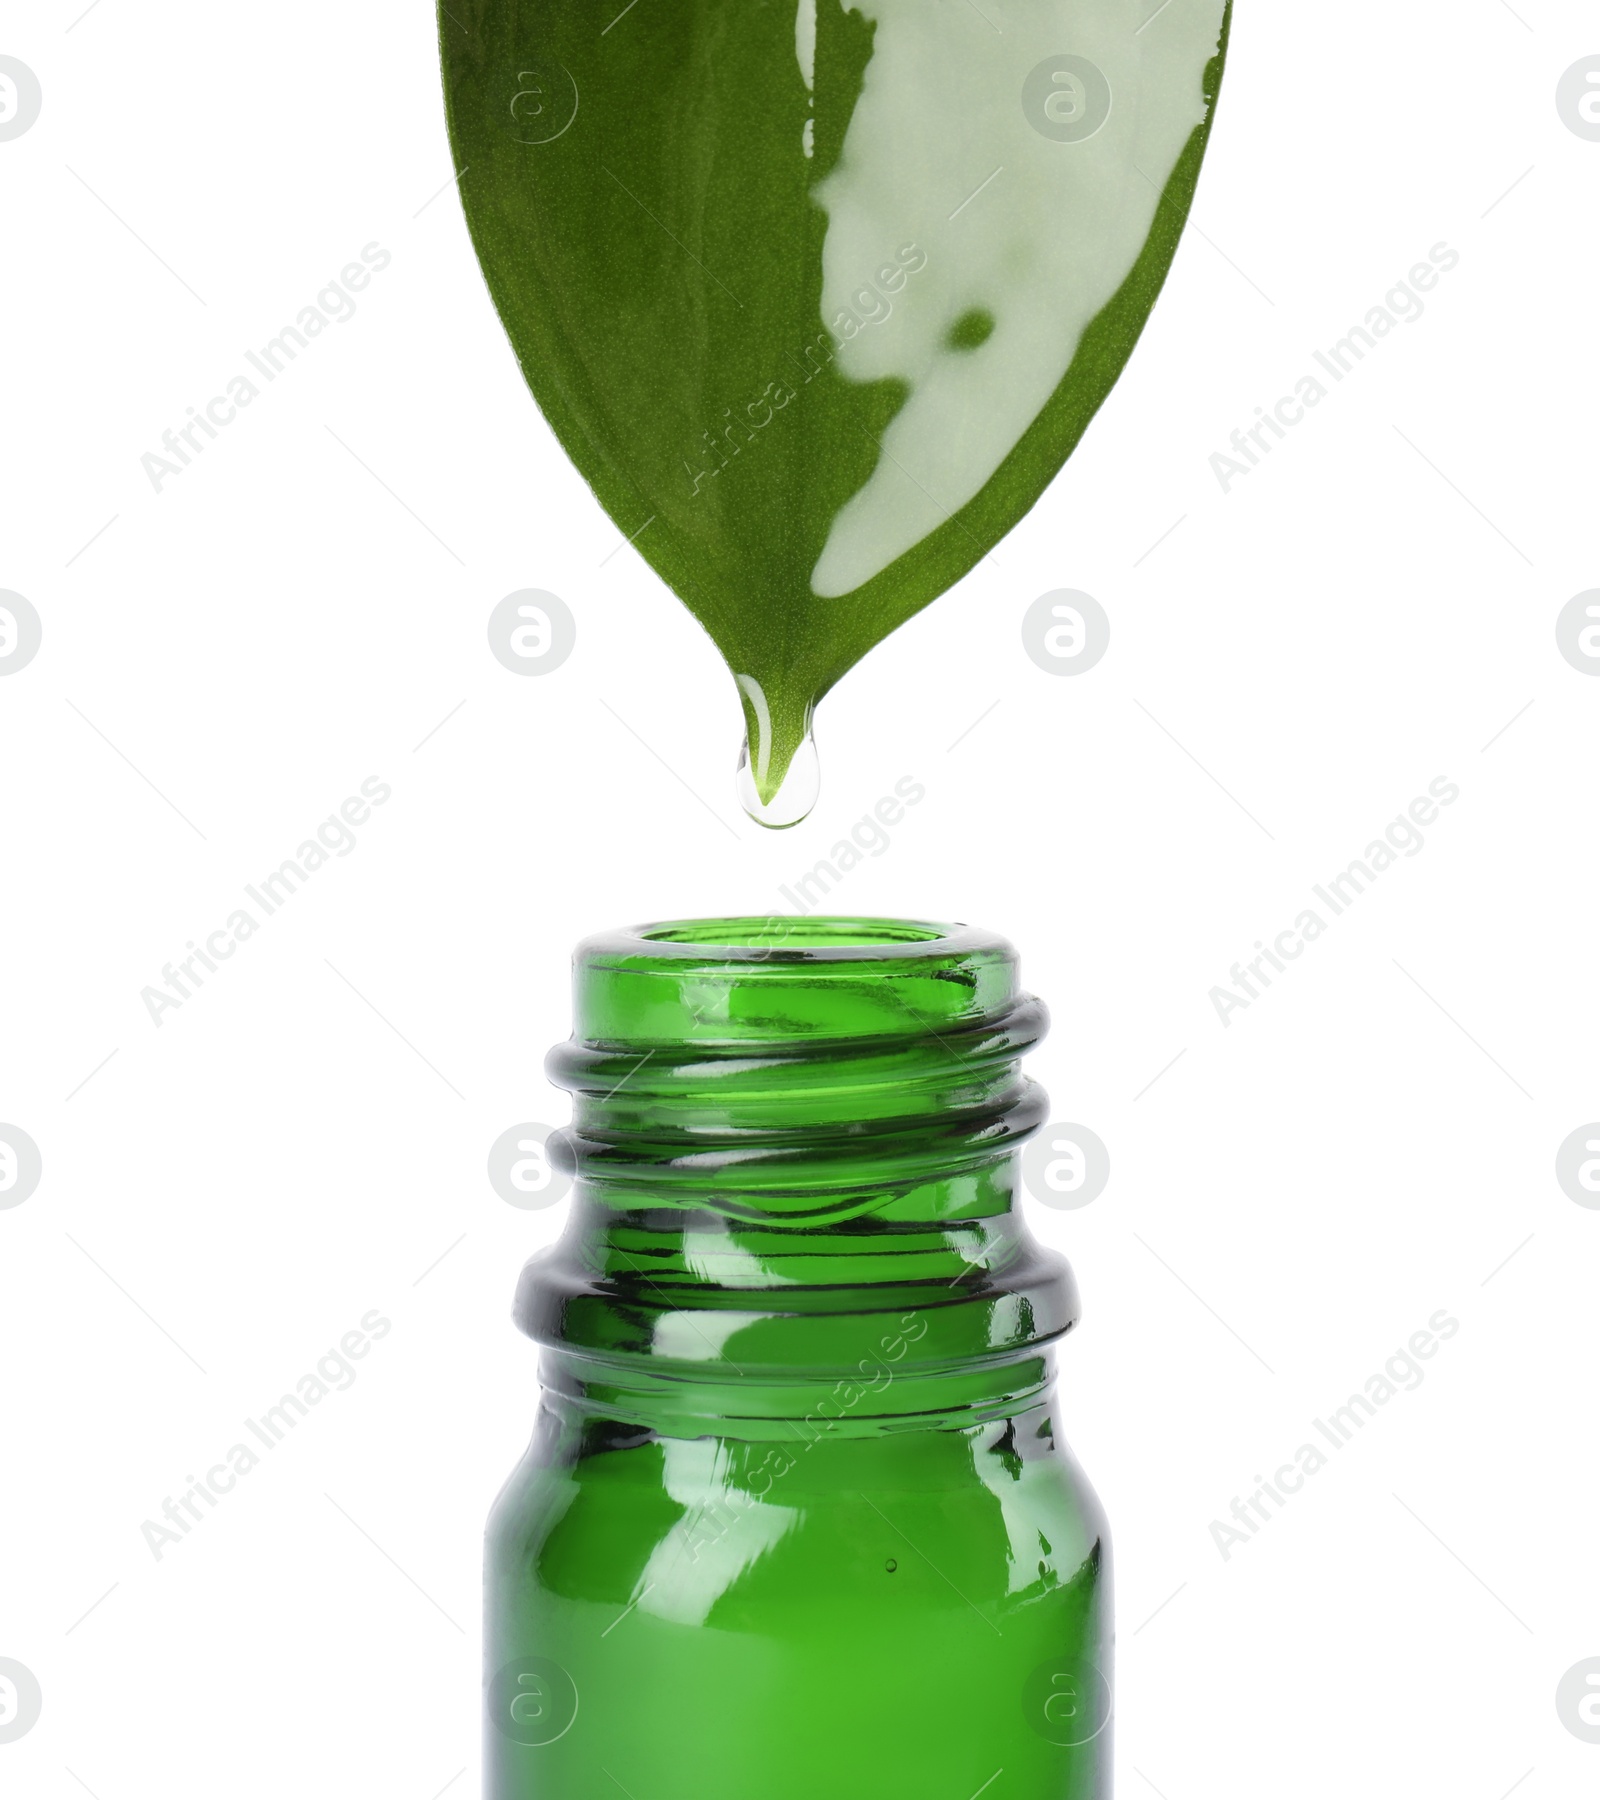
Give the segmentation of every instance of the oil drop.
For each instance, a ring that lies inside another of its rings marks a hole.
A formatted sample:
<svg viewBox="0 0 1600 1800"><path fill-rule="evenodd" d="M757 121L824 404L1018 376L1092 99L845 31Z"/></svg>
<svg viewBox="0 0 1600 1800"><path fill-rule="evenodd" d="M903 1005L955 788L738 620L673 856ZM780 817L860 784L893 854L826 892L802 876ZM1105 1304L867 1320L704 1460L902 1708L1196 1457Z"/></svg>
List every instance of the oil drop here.
<svg viewBox="0 0 1600 1800"><path fill-rule="evenodd" d="M759 747L753 760L748 737L741 743L736 772L736 787L741 808L754 822L770 830L785 830L802 822L812 812L820 795L820 764L813 732L808 729L779 783L765 801L762 797L764 766Z"/></svg>
<svg viewBox="0 0 1600 1800"><path fill-rule="evenodd" d="M742 808L755 823L772 830L788 829L804 820L815 807L820 791L820 767L813 732L812 707L776 720L761 682L751 674L738 674L735 678L743 697L746 728L736 767L736 788Z"/></svg>

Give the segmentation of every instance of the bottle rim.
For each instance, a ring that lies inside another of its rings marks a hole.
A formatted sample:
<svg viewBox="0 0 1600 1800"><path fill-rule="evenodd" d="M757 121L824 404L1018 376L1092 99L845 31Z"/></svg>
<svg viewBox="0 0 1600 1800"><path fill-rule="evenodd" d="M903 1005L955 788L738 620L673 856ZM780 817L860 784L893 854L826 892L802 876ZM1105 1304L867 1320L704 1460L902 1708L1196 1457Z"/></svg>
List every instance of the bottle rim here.
<svg viewBox="0 0 1600 1800"><path fill-rule="evenodd" d="M1011 944L993 932L958 923L859 915L733 915L647 923L590 936L579 945L575 960L591 963L622 959L652 959L757 966L764 963L903 962L957 957L975 952L1011 954Z"/></svg>

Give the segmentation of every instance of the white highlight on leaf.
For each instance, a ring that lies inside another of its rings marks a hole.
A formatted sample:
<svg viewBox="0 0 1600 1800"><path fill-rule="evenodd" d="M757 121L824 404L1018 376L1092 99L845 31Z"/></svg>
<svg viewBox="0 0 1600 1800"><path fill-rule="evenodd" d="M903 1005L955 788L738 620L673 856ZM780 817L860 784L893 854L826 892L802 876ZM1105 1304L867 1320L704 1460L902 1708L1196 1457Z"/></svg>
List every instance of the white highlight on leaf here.
<svg viewBox="0 0 1600 1800"><path fill-rule="evenodd" d="M798 0L795 28L796 52L803 80L809 93L814 91L817 24L816 0ZM802 133L802 152L809 160L814 154L814 118L808 117L804 123Z"/></svg>
<svg viewBox="0 0 1600 1800"><path fill-rule="evenodd" d="M750 747L753 771L758 782L765 783L769 771L773 742L770 707L760 682L753 674L735 673L735 681L749 699L757 721L757 743Z"/></svg>
<svg viewBox="0 0 1600 1800"><path fill-rule="evenodd" d="M814 88L816 35L817 31L816 0L798 0L795 30L797 58L802 76L808 91Z"/></svg>
<svg viewBox="0 0 1600 1800"><path fill-rule="evenodd" d="M854 0L854 9L876 23L874 48L838 164L815 191L828 216L823 258L823 322L836 335L850 295L905 243L926 251L927 269L896 295L890 317L841 341L834 367L849 381L901 378L911 393L881 439L883 454L866 484L838 511L810 581L818 597L848 595L916 545L979 492L1039 414L1069 367L1085 329L1121 287L1149 236L1162 190L1204 110L1202 76L1220 38L1225 0L1174 0L1141 32L1149 0L1007 0L1002 35L958 0ZM1058 142L1033 129L1021 97L1030 70L1048 57L1086 57L1105 74L1112 92L1111 114L1096 134L1080 142ZM994 316L993 334L976 350L945 347L951 325L975 307Z"/></svg>

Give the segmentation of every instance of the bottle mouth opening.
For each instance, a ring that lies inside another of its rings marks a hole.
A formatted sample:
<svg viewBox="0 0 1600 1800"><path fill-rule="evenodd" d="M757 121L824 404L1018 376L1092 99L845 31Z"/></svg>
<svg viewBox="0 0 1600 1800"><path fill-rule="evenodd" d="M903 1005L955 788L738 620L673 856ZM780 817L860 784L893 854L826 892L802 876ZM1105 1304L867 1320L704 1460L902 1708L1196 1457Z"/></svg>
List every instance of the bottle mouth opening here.
<svg viewBox="0 0 1600 1800"><path fill-rule="evenodd" d="M959 924L889 918L838 916L748 915L648 924L593 940L584 949L606 956L635 955L755 964L770 961L859 961L957 955L983 941L993 944L993 938Z"/></svg>
<svg viewBox="0 0 1600 1800"><path fill-rule="evenodd" d="M575 1041L596 1046L770 1045L949 1032L1003 1018L1020 998L1016 952L1002 936L969 926L911 919L835 915L744 915L656 922L588 939L574 957Z"/></svg>

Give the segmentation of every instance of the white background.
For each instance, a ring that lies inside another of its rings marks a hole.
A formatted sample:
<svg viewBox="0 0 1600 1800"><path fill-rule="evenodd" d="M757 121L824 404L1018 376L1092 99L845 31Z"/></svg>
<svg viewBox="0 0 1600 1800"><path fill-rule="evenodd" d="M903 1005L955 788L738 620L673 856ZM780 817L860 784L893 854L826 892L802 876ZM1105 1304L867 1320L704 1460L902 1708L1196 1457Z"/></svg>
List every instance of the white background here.
<svg viewBox="0 0 1600 1800"><path fill-rule="evenodd" d="M1056 1024L1032 1071L1111 1147L1111 1184L1090 1208L1033 1215L1078 1270L1086 1321L1062 1354L1065 1419L1113 1519L1119 1567L1119 1782L1123 1795L1593 1795L1600 1757L1557 1719L1558 1678L1600 1648L1595 1390L1600 1221L1556 1185L1556 1146L1597 1115L1594 779L1600 688L1556 653L1557 610L1595 582L1594 308L1600 151L1557 117L1558 77L1600 45L1592 10L1554 0L1245 11L1192 227L1144 343L1074 462L996 555L847 678L820 713L825 797L801 830L767 836L734 807L735 691L705 638L592 501L528 399L489 303L452 192L431 22L421 6L260 9L14 0L0 42L41 78L40 122L0 148L5 334L0 581L38 608L44 649L0 690L3 829L0 1115L41 1145L43 1183L0 1219L4 1462L0 1649L40 1678L44 1715L0 1760L17 1795L469 1794L477 1783L479 1528L532 1420L535 1353L506 1319L518 1265L561 1221L504 1205L484 1177L488 1144L516 1121L563 1118L539 1059L568 1028L566 958L586 932L650 918L784 907L779 895L906 774L928 795L837 893L845 908L974 921L1010 935ZM158 1564L139 1529L372 1307L394 1327L336 1393ZM157 1029L139 992L374 774L394 792L338 858ZM1258 1002L1221 1025L1207 993L1440 775L1461 798ZM1306 1490L1225 1562L1208 1529L1442 1306L1460 1333ZM1441 241L1461 264L1258 470L1224 495L1207 462ZM360 302L158 495L139 461L374 240L393 255ZM489 608L526 585L561 594L578 618L578 650L558 673L521 680L487 652ZM1111 654L1077 680L1040 672L1021 650L1022 611L1056 587L1088 590L1112 618Z"/></svg>

